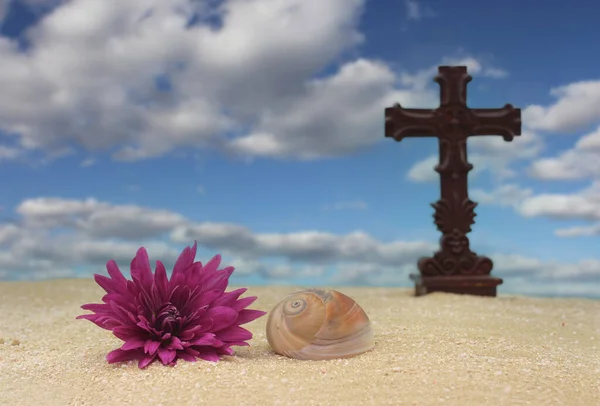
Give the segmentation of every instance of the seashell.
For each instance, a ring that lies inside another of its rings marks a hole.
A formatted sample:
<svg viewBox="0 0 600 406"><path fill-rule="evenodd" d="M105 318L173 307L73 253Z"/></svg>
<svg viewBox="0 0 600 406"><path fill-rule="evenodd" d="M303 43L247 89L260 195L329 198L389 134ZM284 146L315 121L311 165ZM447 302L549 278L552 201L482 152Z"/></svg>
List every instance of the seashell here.
<svg viewBox="0 0 600 406"><path fill-rule="evenodd" d="M351 357L366 352L374 347L374 337L370 321L363 309L351 298L335 290L319 289L308 289L287 295L282 301L273 308L268 317L266 329L267 340L272 349L278 354L301 360L319 360Z"/></svg>

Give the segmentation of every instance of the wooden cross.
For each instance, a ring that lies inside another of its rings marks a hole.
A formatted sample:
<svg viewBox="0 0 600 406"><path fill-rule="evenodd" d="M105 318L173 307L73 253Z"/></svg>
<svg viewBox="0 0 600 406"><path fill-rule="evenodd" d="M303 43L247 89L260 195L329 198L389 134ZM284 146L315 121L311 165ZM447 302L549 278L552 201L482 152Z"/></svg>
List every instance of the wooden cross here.
<svg viewBox="0 0 600 406"><path fill-rule="evenodd" d="M468 173L473 167L467 160L467 138L472 135L501 135L505 141L512 141L513 137L521 134L521 111L508 104L500 109L471 109L467 107L467 85L472 79L465 66L440 66L435 80L441 88L440 106L436 109L406 109L397 104L385 110L385 136L400 141L406 137L437 137L439 141L439 163L434 169L440 174L441 186L441 199L431 205L435 208L434 221L441 234L440 249L431 257L421 258L417 264L421 275L411 274L417 296L436 291L470 294L485 296L496 296L496 287L502 283L502 279L490 276L493 266L492 260L471 251L468 236L475 217L474 209L477 204L468 198Z"/></svg>

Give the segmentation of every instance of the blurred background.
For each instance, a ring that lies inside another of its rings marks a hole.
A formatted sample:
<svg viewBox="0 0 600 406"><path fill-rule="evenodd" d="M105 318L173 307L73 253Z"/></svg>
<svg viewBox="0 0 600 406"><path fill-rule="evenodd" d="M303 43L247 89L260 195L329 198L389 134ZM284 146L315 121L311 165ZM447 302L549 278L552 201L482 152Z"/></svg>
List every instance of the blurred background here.
<svg viewBox="0 0 600 406"><path fill-rule="evenodd" d="M415 270L418 257L432 254L439 244L430 204L439 198L437 139L411 138L398 143L383 136L384 108L398 101L405 107L436 108L440 89L433 81L439 64L466 65L474 78L469 87L469 106L497 108L509 103L523 109L523 134L509 144L500 137L473 137L469 142L471 198L478 202L476 223L470 236L472 249L495 260L493 275L505 278L498 292L554 296L600 297L600 57L597 51L599 3L546 3L543 8L515 0L484 2L321 0L121 0L114 2L95 0L0 0L0 280L39 280L57 278L90 278L93 273L105 273L104 264L114 258L125 272L138 247L146 246L152 261L161 259L169 268L184 247L199 241L198 260L205 262L219 252L225 265L236 266L231 284L412 286L407 275Z"/></svg>

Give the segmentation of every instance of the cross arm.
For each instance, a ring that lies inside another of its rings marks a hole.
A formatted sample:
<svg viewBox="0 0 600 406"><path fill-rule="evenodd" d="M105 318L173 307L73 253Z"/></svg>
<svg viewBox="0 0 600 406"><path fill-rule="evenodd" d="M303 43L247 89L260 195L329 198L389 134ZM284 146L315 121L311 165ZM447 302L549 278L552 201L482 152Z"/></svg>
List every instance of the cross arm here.
<svg viewBox="0 0 600 406"><path fill-rule="evenodd" d="M397 104L393 106L385 109L385 136L394 138L396 141L400 141L404 138L411 136L418 136L422 137L437 136L437 128L434 114L436 110L426 109L406 109Z"/></svg>
<svg viewBox="0 0 600 406"><path fill-rule="evenodd" d="M521 135L521 109L515 108L512 105L508 104L500 109L470 109L471 114L474 119L470 134L473 135L501 135L505 141L512 141L515 135Z"/></svg>

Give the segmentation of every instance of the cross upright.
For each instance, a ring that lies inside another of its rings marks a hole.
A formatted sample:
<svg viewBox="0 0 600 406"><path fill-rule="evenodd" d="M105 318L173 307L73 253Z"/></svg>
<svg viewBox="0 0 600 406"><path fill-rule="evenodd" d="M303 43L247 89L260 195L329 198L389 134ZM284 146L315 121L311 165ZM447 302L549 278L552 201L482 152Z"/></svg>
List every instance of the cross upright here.
<svg viewBox="0 0 600 406"><path fill-rule="evenodd" d="M437 137L439 141L439 163L434 169L440 174L441 188L441 199L432 205L435 210L434 222L441 233L440 248L432 257L421 258L418 262L419 274L411 274L411 278L415 283L415 292L417 296L436 291L487 296L496 296L496 290L503 280L491 276L493 261L472 251L468 237L475 215L474 210L477 204L468 198L468 172L474 167L467 161L467 137L474 135L501 135L505 141L512 141L514 136L521 134L521 111L508 104L499 109L471 109L467 107L467 85L472 79L465 66L440 66L435 80L440 86L440 106L436 109L406 109L397 104L385 110L385 136L400 141L406 137Z"/></svg>

